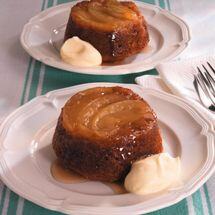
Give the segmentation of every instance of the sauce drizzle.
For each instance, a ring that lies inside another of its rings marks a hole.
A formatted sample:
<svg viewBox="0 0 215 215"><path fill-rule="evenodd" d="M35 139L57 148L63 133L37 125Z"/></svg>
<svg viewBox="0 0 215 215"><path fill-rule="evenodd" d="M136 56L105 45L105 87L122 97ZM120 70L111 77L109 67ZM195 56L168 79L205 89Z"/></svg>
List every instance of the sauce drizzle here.
<svg viewBox="0 0 215 215"><path fill-rule="evenodd" d="M55 160L51 165L50 172L51 170L51 174L56 181L67 184L74 184L81 183L89 181L89 179L87 179L80 175L74 172L63 168L59 161L57 160ZM115 194L122 194L127 193L123 185L118 182L113 183L105 182L100 182L112 189Z"/></svg>

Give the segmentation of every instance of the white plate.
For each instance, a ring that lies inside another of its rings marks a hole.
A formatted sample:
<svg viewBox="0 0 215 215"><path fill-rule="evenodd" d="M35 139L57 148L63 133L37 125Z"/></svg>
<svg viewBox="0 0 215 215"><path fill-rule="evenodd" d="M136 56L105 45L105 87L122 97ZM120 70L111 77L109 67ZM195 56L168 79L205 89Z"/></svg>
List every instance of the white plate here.
<svg viewBox="0 0 215 215"><path fill-rule="evenodd" d="M201 114L185 101L174 96L164 93L149 89L145 89L137 85L97 83L81 85L50 92L44 96L37 97L28 103L18 109L8 117L0 127L0 170L1 178L8 187L25 198L37 204L50 209L61 211L66 213L101 214L137 214L144 213L159 209L173 204L181 200L195 191L207 180L214 170L215 166L214 146L215 132L212 124L203 118ZM170 190L152 195L140 196L131 193L118 195L114 194L110 188L99 182L87 182L79 184L74 184L66 185L55 181L50 174L50 166L55 157L52 149L51 142L56 122L62 107L70 96L79 91L88 88L98 86L112 86L115 85L120 85L131 89L148 101L157 114L164 144L165 151L169 152L172 156L180 156L182 164L182 173L183 185L174 190Z"/></svg>
<svg viewBox="0 0 215 215"><path fill-rule="evenodd" d="M70 71L82 73L105 75L106 74L111 75L115 75L139 72L151 69L161 62L169 60L173 58L183 51L188 44L190 36L188 27L184 21L167 11L160 8L160 7L140 2L135 2L146 19L150 37L150 42L147 50L134 56L128 58L122 62L115 65L111 64L104 66L88 67L90 68L78 67L72 66L63 62L60 57L58 48L61 46L66 24L68 19L71 6L72 6L79 1L75 1L70 3L60 5L46 10L33 17L24 27L21 37L21 43L25 50L34 58L48 65L58 68Z"/></svg>

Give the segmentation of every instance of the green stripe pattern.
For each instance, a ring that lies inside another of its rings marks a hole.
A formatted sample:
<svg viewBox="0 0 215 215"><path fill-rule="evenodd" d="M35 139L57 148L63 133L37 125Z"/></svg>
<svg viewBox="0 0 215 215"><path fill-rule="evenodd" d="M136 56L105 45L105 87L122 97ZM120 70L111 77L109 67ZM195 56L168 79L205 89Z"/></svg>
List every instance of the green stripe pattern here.
<svg viewBox="0 0 215 215"><path fill-rule="evenodd" d="M201 194L199 189L198 191L193 194L192 197L194 207L196 215L200 215L204 214L203 212L203 208Z"/></svg>
<svg viewBox="0 0 215 215"><path fill-rule="evenodd" d="M5 186L4 186L1 196L0 209L0 214L2 214L2 211L5 199L6 191L6 189L9 189Z"/></svg>
<svg viewBox="0 0 215 215"><path fill-rule="evenodd" d="M165 8L165 5L164 0L159 0L159 5L161 8Z"/></svg>
<svg viewBox="0 0 215 215"><path fill-rule="evenodd" d="M42 84L41 93L44 94L51 90L67 87L79 84L94 82L105 82L128 83L134 83L134 79L138 76L148 74L153 75L157 75L157 71L154 69L143 73L124 75L111 76L95 75L88 75L69 72L61 70L51 67L43 65L39 62L31 58L30 57L28 68L26 72L25 80L23 86L23 90L20 102L21 105L35 97L37 93L39 81L42 77ZM178 203L170 207L147 214L154 215L188 215L188 204L186 198ZM59 215L63 213L51 211L34 204L28 200L24 200L24 202L22 210L22 214L27 215ZM16 214L17 209L18 205L19 199L22 199L18 195L11 191L9 199L9 205L7 211L8 215ZM200 191L198 191L192 195L193 205L196 215L200 215L204 214L202 203L202 199ZM166 1L162 0L143 0L147 3L154 4L159 3L159 6L165 9L170 9L170 4L169 0ZM205 183L204 189L209 214L212 215L212 209L208 191L206 184ZM0 214L2 214L2 210L4 206L6 190L6 186L5 185L1 194L0 209ZM41 11L49 7L53 6L54 2L53 0L43 0ZM67 0L56 0L57 4L60 4L70 2ZM42 66L44 69L44 75L45 76L41 77L41 70Z"/></svg>
<svg viewBox="0 0 215 215"><path fill-rule="evenodd" d="M208 210L209 215L212 215L213 214L212 209L212 208L209 195L207 186L205 183L203 187L204 188L204 192L206 197L206 199Z"/></svg>

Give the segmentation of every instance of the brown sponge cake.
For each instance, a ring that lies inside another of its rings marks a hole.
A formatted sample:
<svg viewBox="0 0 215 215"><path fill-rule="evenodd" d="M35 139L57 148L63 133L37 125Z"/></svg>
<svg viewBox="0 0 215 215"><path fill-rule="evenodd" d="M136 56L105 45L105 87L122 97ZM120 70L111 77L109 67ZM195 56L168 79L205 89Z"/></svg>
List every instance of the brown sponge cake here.
<svg viewBox="0 0 215 215"><path fill-rule="evenodd" d="M78 3L72 7L67 25L65 35L65 40L74 36L77 36L83 40L90 43L101 53L103 62L111 62L121 60L131 55L135 54L139 52L147 45L149 41L149 37L146 23L143 17L140 13L136 5L132 2L118 2L115 0L93 0L89 1L85 1Z"/></svg>
<svg viewBox="0 0 215 215"><path fill-rule="evenodd" d="M132 91L128 89L120 87L96 87L80 92L71 97L63 108L59 118L53 139L53 148L58 158L64 167L74 171L89 179L93 180L108 181L110 182L123 179L130 169L131 163L143 157L162 152L163 148L160 134L155 113L145 101Z"/></svg>

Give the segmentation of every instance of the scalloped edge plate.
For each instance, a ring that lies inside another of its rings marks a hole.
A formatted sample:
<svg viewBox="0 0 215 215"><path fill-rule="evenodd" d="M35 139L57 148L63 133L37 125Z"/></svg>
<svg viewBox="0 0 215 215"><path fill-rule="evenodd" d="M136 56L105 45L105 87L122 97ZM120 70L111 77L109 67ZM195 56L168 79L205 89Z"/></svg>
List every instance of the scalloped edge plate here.
<svg viewBox="0 0 215 215"><path fill-rule="evenodd" d="M20 38L23 48L34 58L50 66L69 71L88 74L105 75L114 75L134 73L145 71L153 68L160 63L172 59L182 52L187 46L190 39L189 27L183 20L168 11L157 6L145 3L139 1L135 1L148 24L148 28L150 37L150 41L148 47L142 52L136 55L127 58L123 61L114 64L110 64L92 67L81 67L73 66L63 62L60 57L59 52L54 44L59 44L59 36L62 40L66 23L69 16L70 8L79 1L63 4L48 9L31 18L29 22L24 27ZM58 33L56 41L52 37L57 34Z"/></svg>

